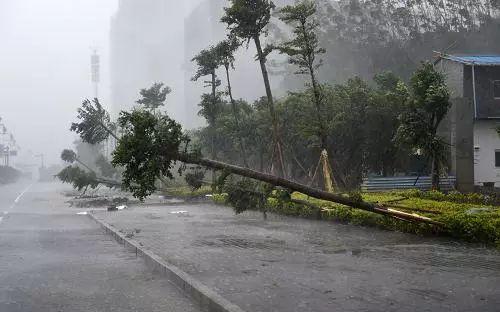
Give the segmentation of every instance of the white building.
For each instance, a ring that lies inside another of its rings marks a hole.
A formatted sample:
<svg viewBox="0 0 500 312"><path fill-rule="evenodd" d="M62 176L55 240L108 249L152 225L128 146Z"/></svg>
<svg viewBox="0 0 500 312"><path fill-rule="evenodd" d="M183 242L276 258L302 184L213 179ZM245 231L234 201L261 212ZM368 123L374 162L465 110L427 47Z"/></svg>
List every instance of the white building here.
<svg viewBox="0 0 500 312"><path fill-rule="evenodd" d="M443 129L448 130L450 134L451 152L450 173L457 176L457 186L459 190L471 191L474 185L483 185L487 183L495 183L495 186L500 187L500 136L496 130L500 123L500 56L462 56L441 54L436 66L445 73L448 86L451 92L453 105Z"/></svg>

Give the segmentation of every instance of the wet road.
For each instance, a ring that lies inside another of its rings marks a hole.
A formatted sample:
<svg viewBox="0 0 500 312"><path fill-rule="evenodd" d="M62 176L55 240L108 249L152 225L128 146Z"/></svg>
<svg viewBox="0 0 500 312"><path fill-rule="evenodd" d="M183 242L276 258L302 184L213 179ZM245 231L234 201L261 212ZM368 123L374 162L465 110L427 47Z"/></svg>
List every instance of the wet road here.
<svg viewBox="0 0 500 312"><path fill-rule="evenodd" d="M330 222L285 217L271 214L265 222L261 213L250 211L235 216L231 208L206 204L186 205L132 206L121 212L97 212L96 217L131 235L131 239L190 274L248 312L330 312L334 311L399 312L439 312L446 311L461 312L479 311L500 312L500 252L444 239L419 236Z"/></svg>
<svg viewBox="0 0 500 312"><path fill-rule="evenodd" d="M199 311L195 306L165 279L155 277L135 255L129 253L107 235L93 222L85 216L77 216L75 209L70 209L56 190L61 185L55 184L33 184L26 182L7 186L0 186L0 311L3 312L112 311Z"/></svg>

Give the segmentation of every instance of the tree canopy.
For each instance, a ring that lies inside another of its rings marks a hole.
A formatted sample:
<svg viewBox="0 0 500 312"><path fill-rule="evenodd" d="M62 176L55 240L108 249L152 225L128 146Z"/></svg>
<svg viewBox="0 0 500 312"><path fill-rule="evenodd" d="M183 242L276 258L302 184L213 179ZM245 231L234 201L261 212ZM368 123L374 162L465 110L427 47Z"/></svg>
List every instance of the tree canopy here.
<svg viewBox="0 0 500 312"><path fill-rule="evenodd" d="M245 40L250 40L260 36L264 32L266 27L268 24L271 17L271 13L275 6L273 2L268 0L229 0L230 6L224 8L224 15L221 20L223 23L227 24L231 34Z"/></svg>
<svg viewBox="0 0 500 312"><path fill-rule="evenodd" d="M143 89L140 91L141 99L138 100L137 103L144 106L147 109L153 110L153 111L166 104L166 99L168 94L172 91L170 87L166 86L162 83L154 83L153 86L147 89Z"/></svg>

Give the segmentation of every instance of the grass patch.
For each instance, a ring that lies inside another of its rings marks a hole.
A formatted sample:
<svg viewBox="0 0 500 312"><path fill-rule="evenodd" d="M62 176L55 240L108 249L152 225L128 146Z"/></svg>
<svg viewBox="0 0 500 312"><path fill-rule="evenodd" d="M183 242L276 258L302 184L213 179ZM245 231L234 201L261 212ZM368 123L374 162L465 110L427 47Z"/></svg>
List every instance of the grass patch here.
<svg viewBox="0 0 500 312"><path fill-rule="evenodd" d="M500 207L496 206L477 203L482 195L464 195L471 199L460 202L460 197L456 194L449 195L436 192L404 191L404 192L371 193L361 195L365 201L398 206L393 209L411 213L415 213L444 223L445 227L440 227L424 224L409 223L369 212L326 201L315 199L299 193L292 194L292 199L305 201L320 208L319 210L307 205L282 200L275 198L268 198L268 211L284 215L308 218L318 218L324 220L329 220L358 225L376 227L383 229L423 235L437 235L450 237L471 242L500 247ZM221 204L225 203L225 194L214 195L214 202ZM469 212L473 208L483 209L480 213L473 214Z"/></svg>

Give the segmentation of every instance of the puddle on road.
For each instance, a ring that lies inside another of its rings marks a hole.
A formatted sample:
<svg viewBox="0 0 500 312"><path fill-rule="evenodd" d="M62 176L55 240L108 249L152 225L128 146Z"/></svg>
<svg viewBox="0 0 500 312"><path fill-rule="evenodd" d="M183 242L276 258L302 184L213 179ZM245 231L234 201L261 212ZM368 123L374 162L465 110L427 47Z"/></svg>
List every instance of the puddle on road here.
<svg viewBox="0 0 500 312"><path fill-rule="evenodd" d="M81 212L76 213L76 215L86 215L90 214L90 211L79 211ZM101 208L97 209L92 209L91 211L101 211L99 212L107 211L107 209L105 208Z"/></svg>
<svg viewBox="0 0 500 312"><path fill-rule="evenodd" d="M185 200L178 198L171 198L159 195L158 198L162 204L177 204L184 203L185 201Z"/></svg>
<svg viewBox="0 0 500 312"><path fill-rule="evenodd" d="M243 249L249 249L276 250L281 249L285 247L285 241L279 240L270 239L260 240L254 240L238 238L220 237L209 239L203 239L197 240L193 242L193 246L202 247L234 248Z"/></svg>

